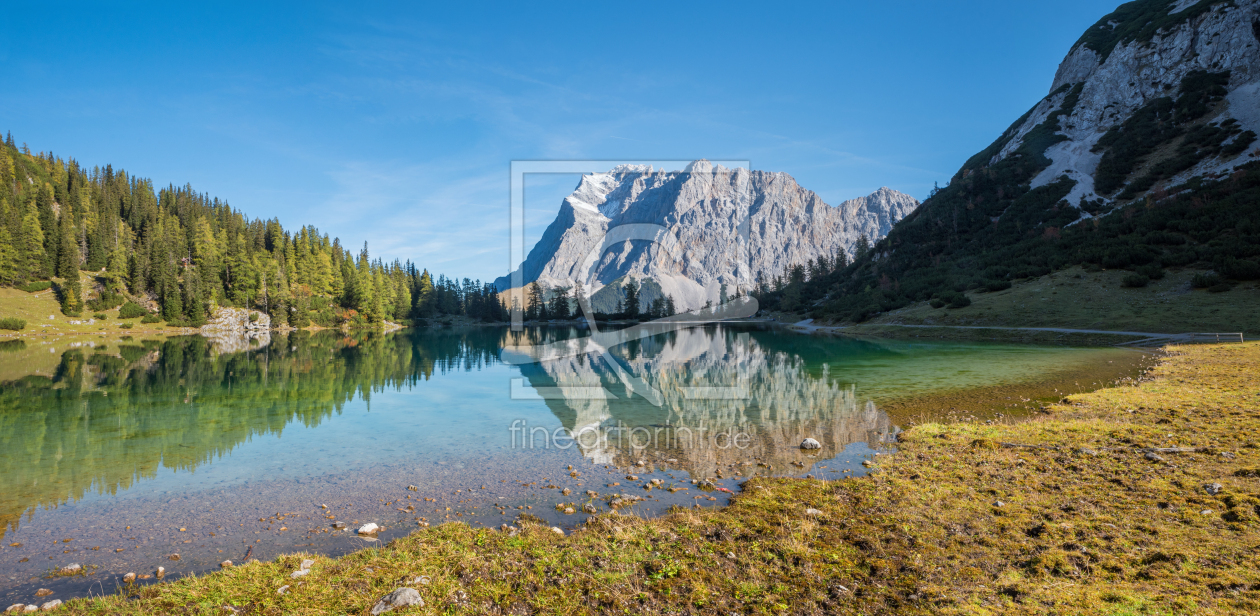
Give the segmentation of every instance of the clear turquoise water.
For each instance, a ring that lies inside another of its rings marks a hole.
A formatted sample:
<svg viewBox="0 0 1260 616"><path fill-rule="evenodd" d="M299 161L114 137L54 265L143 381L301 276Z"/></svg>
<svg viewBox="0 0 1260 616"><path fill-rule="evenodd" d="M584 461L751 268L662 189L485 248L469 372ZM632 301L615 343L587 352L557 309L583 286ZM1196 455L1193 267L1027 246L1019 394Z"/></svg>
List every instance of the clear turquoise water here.
<svg viewBox="0 0 1260 616"><path fill-rule="evenodd" d="M29 603L34 587L50 587L62 598L82 594L91 583L110 591L121 574L164 566L174 575L211 569L223 559L263 558L298 549L336 554L360 548L364 542L330 527L333 521L385 524L383 539L451 519L498 526L524 510L571 529L581 523L586 502L605 512L615 493L645 498L622 510L650 516L671 506L722 505L725 493L700 491L689 481L708 478L733 490L752 472L831 477L862 474L861 460L881 449L898 428L880 405L900 400L1021 383L1041 383L1047 391L1086 370L1112 371L1135 360L1131 351L989 344L880 342L802 336L771 328L704 326L655 336L598 354L578 354L539 364L509 365L499 359L503 346L582 338L583 332L567 327L513 333L501 328L411 330L390 334L321 332L278 335L263 344L217 347L199 336L150 341L102 339L92 347L57 349L55 339L0 350L7 353L52 353L61 357L50 374L25 374L19 366L0 379L0 596ZM94 568L89 577L51 581L42 575L72 561ZM655 477L681 491L643 490L643 483ZM808 454L798 449L803 437L819 439L823 449ZM559 513L557 503L572 504L579 513Z"/></svg>

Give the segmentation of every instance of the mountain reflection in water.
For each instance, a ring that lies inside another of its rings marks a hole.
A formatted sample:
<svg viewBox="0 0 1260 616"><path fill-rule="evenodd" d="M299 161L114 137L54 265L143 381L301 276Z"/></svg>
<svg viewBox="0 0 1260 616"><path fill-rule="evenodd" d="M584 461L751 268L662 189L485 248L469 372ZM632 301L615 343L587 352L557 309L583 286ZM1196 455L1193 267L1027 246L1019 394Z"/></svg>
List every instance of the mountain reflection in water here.
<svg viewBox="0 0 1260 616"><path fill-rule="evenodd" d="M684 470L704 478L729 467L755 462L776 469L776 474L803 472L789 464L803 464L800 445L806 437L820 441L821 449L805 460L831 458L853 443L865 443L874 449L894 431L888 417L868 401L859 401L854 385L836 381L825 363L812 375L801 356L765 345L775 334L708 325L666 332L611 349L612 361L589 354L522 365L521 370L535 391L546 392L542 397L587 459L595 463L629 468L642 460L653 465ZM577 333L543 329L523 336L537 338L529 341L509 340L514 345L547 343L547 336L571 336ZM539 441L520 436L523 446L539 446Z"/></svg>

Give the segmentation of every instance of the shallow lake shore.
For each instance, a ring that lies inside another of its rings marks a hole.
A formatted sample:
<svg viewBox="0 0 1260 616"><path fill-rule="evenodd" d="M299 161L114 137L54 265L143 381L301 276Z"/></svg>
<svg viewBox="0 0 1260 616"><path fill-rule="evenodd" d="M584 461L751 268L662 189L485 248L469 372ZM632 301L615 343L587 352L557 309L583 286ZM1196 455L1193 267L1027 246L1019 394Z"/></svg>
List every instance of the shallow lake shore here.
<svg viewBox="0 0 1260 616"><path fill-rule="evenodd" d="M131 587L100 598L70 601L58 610L64 613L229 613L299 614L366 613L382 597L400 587L416 588L425 604L394 612L564 613L681 611L715 613L787 610L802 613L1241 613L1260 609L1260 579L1256 558L1258 508L1260 343L1168 348L1168 355L1139 382L1069 397L1034 419L1007 424L927 423L903 431L897 454L877 457L871 477L836 481L754 478L728 508L678 511L654 520L611 514L593 516L585 527L562 535L526 516L506 531L446 523L335 559L298 553L170 583ZM294 577L308 558L308 574Z"/></svg>

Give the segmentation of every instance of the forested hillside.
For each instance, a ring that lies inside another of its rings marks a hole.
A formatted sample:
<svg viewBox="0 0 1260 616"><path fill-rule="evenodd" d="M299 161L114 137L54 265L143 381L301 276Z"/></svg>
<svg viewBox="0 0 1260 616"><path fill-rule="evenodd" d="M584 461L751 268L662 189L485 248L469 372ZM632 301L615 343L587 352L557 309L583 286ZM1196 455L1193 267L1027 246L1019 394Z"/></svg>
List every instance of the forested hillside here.
<svg viewBox="0 0 1260 616"><path fill-rule="evenodd" d="M273 324L294 326L380 323L455 314L491 321L506 321L506 311L490 284L434 276L409 261L388 263L370 258L366 242L356 253L309 225L287 232L278 220L251 219L219 199L193 190L191 186L155 188L151 181L108 166L89 168L49 153L32 154L24 143L19 149L9 133L0 154L0 284L33 290L55 287L65 315L76 316L84 310L99 311L130 303L123 312L136 316L149 312L173 325L200 326L217 306L253 308L270 314Z"/></svg>
<svg viewBox="0 0 1260 616"><path fill-rule="evenodd" d="M1260 277L1260 117L1254 113L1260 106L1260 2L1205 0L1196 3L1141 0L1123 5L1091 26L1063 60L1049 93L986 148L966 161L952 179L868 250L859 250L851 265L811 263L758 289L761 306L836 320L859 321L917 302L929 302L934 308L966 309L975 293L1000 292L1020 280L1039 277L1064 268L1127 270L1115 289L1144 287L1171 268L1194 270L1192 286L1219 293Z"/></svg>

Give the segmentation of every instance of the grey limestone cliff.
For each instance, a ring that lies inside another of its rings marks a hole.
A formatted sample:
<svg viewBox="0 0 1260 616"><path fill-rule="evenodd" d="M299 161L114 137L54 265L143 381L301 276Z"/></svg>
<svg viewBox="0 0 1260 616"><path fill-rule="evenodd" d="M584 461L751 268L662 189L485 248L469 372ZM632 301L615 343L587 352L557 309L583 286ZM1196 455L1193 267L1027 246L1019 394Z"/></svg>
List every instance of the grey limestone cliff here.
<svg viewBox="0 0 1260 616"><path fill-rule="evenodd" d="M718 301L725 285L728 295L749 292L760 276L773 277L820 257L834 258L841 250L850 253L861 235L877 240L919 205L916 199L884 187L870 195L831 206L785 173L728 169L701 160L682 171L663 171L644 166L619 166L606 173L586 174L520 267L521 285L537 281L547 288L588 284L588 294L622 278L651 279L684 310ZM652 240L634 239L603 247L605 236L620 225L655 224ZM500 292L514 286L510 274L495 281ZM677 246L676 253L665 249L665 239Z"/></svg>

